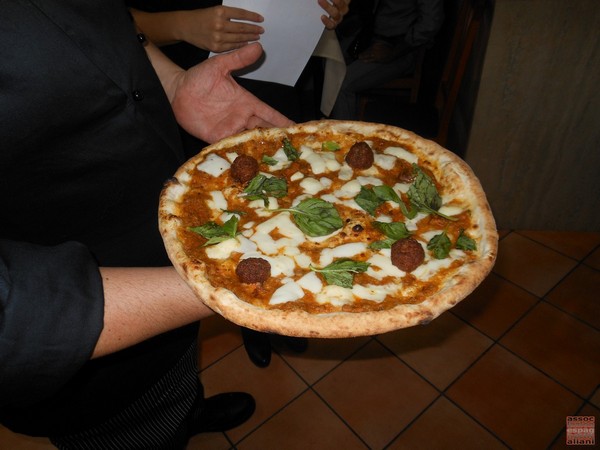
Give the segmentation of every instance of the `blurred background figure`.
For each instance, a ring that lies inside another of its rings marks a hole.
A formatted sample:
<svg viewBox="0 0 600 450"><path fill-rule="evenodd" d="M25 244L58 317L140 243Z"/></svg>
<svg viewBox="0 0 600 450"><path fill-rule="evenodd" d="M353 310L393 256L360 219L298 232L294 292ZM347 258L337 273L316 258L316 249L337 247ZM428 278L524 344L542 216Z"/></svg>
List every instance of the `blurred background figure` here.
<svg viewBox="0 0 600 450"><path fill-rule="evenodd" d="M358 93L381 85L396 78L411 74L415 69L420 50L431 45L444 20L444 0L354 0L351 4L351 13L337 31L347 62L346 74L337 99L329 117L333 119L346 120L358 120Z"/></svg>

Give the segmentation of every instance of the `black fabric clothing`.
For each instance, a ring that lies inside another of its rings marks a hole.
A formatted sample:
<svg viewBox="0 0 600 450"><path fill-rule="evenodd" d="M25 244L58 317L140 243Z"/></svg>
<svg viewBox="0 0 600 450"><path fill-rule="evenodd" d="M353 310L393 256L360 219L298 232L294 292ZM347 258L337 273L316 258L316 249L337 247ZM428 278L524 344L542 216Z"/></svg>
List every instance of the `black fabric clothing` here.
<svg viewBox="0 0 600 450"><path fill-rule="evenodd" d="M71 434L103 422L138 398L177 362L197 336L197 324L170 332L118 353L88 361L102 327L103 299L97 266L160 266L169 264L156 223L158 198L163 183L184 160L178 129L164 91L136 35L130 15L121 1L81 2L74 0L0 0L0 184L0 362L0 421L13 430L30 435Z"/></svg>

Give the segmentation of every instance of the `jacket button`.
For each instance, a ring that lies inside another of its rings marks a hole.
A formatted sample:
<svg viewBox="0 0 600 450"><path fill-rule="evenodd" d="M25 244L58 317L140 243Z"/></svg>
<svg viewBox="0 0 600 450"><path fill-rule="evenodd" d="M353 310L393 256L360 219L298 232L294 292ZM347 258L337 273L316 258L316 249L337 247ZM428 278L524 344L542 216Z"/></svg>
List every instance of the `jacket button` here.
<svg viewBox="0 0 600 450"><path fill-rule="evenodd" d="M136 35L138 42L143 46L147 45L147 39L145 35L146 34L140 33Z"/></svg>
<svg viewBox="0 0 600 450"><path fill-rule="evenodd" d="M143 92L139 90L134 90L132 93L133 98L135 101L139 101L143 100L144 96Z"/></svg>

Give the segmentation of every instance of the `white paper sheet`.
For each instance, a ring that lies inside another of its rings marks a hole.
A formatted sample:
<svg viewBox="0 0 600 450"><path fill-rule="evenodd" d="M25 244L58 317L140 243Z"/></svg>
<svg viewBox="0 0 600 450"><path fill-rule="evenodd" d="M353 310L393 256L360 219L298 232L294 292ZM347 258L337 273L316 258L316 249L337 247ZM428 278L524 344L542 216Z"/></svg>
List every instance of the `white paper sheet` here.
<svg viewBox="0 0 600 450"><path fill-rule="evenodd" d="M234 74L242 77L256 80L269 81L291 86L295 85L314 50L324 30L324 26L320 18L325 12L318 4L316 0L224 0L223 5L241 8L259 13L264 17L264 21L260 24L265 30L259 40L264 50L264 55L255 65Z"/></svg>

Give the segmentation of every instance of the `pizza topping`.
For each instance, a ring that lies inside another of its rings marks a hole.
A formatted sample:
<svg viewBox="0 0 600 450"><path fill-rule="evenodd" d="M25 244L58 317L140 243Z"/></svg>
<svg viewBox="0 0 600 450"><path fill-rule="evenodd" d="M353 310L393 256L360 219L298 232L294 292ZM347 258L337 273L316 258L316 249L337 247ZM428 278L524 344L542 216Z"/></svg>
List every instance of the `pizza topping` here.
<svg viewBox="0 0 600 450"><path fill-rule="evenodd" d="M369 268L369 263L362 261L356 261L349 259L340 259L320 269L316 268L311 265L311 270L322 274L323 277L328 284L348 288L352 288L354 278L354 274L364 272Z"/></svg>
<svg viewBox="0 0 600 450"><path fill-rule="evenodd" d="M391 247L391 258L392 264L405 272L412 272L424 262L425 254L422 245L415 239L411 237L403 239L401 239L395 242Z"/></svg>
<svg viewBox="0 0 600 450"><path fill-rule="evenodd" d="M209 221L203 225L195 227L190 227L189 230L202 236L207 239L205 246L213 245L235 237L237 234L237 227L239 219L236 215L232 215L222 226L213 221Z"/></svg>
<svg viewBox="0 0 600 450"><path fill-rule="evenodd" d="M230 169L232 177L238 182L244 184L253 179L256 175L258 173L259 165L256 159L248 155L240 155L235 158L232 164Z"/></svg>
<svg viewBox="0 0 600 450"><path fill-rule="evenodd" d="M454 218L445 215L439 212L439 210L442 205L442 199L433 180L417 165L413 163L413 166L416 176L414 183L410 187L407 194L412 205L421 211L442 216L448 220L455 220Z"/></svg>
<svg viewBox="0 0 600 450"><path fill-rule="evenodd" d="M475 241L464 233L466 231L463 229L461 229L457 238L455 245L456 248L465 251L475 251L477 247Z"/></svg>
<svg viewBox="0 0 600 450"><path fill-rule="evenodd" d="M292 145L290 141L286 138L283 142L283 150L289 161L295 161L299 158L300 154L296 148Z"/></svg>
<svg viewBox="0 0 600 450"><path fill-rule="evenodd" d="M325 236L331 234L339 229L343 227L344 223L333 204L324 200L317 198L308 198L303 200L294 207L283 209L277 211L290 211L297 226L307 235L313 237Z"/></svg>
<svg viewBox="0 0 600 450"><path fill-rule="evenodd" d="M369 145L365 142L361 141L354 144L350 149L346 155L345 160L351 168L362 170L370 168L374 162L374 156L373 151Z"/></svg>
<svg viewBox="0 0 600 450"><path fill-rule="evenodd" d="M334 152L340 150L341 148L339 144L333 141L326 141L322 143L321 148L322 151L330 151Z"/></svg>
<svg viewBox="0 0 600 450"><path fill-rule="evenodd" d="M476 243L464 231L477 233L472 226L468 203L453 194L453 186L445 186L446 176L412 151L411 142L404 144L351 132L329 136L290 134L284 139L237 144L208 154L190 177L191 192L184 224L192 226L201 222L203 233L186 233L186 250L194 260L207 261L207 276L214 284L229 289L245 301L263 307L290 310L302 309L316 314L343 310L355 312L391 308L398 303L418 303L424 300L445 273L452 273L457 264L477 256L466 254ZM253 259L269 267L267 278L254 278ZM453 243L444 255L441 233ZM232 179L246 184L245 188L229 184Z"/></svg>
<svg viewBox="0 0 600 450"><path fill-rule="evenodd" d="M261 258L253 257L251 258L243 259L238 264L235 271L240 282L249 284L250 283L262 283L268 279L271 275L271 266L269 262Z"/></svg>
<svg viewBox="0 0 600 450"><path fill-rule="evenodd" d="M369 248L376 250L386 248L390 248L397 240L408 238L411 234L403 222L389 222L374 221L373 226L382 232L386 236L385 240L376 241L370 244Z"/></svg>
<svg viewBox="0 0 600 450"><path fill-rule="evenodd" d="M280 198L287 195L287 181L283 178L272 177L261 174L257 174L250 182L244 190L242 195L251 200L263 200L265 206L269 207L269 201L268 197L269 195L276 198Z"/></svg>
<svg viewBox="0 0 600 450"><path fill-rule="evenodd" d="M434 257L437 259L444 259L448 257L452 244L449 238L445 232L436 235L429 241L427 245L427 249L433 252Z"/></svg>

